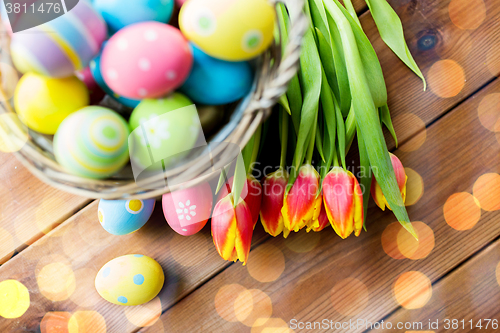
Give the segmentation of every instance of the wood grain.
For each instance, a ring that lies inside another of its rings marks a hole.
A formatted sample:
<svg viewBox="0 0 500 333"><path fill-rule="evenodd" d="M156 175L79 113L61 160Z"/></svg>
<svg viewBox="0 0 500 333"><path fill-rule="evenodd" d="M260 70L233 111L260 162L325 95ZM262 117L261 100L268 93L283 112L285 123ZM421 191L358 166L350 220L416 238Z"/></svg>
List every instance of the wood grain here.
<svg viewBox="0 0 500 333"><path fill-rule="evenodd" d="M342 241L329 229L320 233L321 241L313 251L300 255L293 252L281 238L272 239L264 244L274 246L284 253L286 260L286 267L283 273L276 281L264 283L255 280L243 266L232 265L164 314L163 321L170 323L169 332L199 331L245 332L251 330L238 322L229 322L221 318L214 305L215 294L227 284L238 283L248 289L258 289L266 293L272 300L273 317L278 317L289 323L291 319L307 322L320 321L325 318L335 321L363 318L373 322L381 319L399 306L392 295L392 286L396 278L403 272L414 270L420 271L432 281L436 280L500 234L500 225L496 222L500 216L498 212L484 212L479 223L471 231L455 231L444 221L443 206L448 197L456 192L471 191L474 181L484 173L500 171L498 160L500 146L494 134L482 126L477 117L477 105L487 94L500 91L500 82L496 81L448 114L428 129L426 141L419 150L408 153L396 151L404 165L417 171L424 179L425 193L418 203L408 209L413 220L422 221L432 228L435 238L435 247L427 258L420 260L395 260L385 254L381 246L381 234L389 223L396 221L392 215L372 207L369 211L368 233L364 233L358 238L352 237ZM369 301L364 303L359 299L356 305L356 291L339 290L332 301L330 290L347 278L356 278L367 287ZM342 315L349 306L359 306L359 313L352 317ZM303 247L311 240L303 239ZM195 318L188 316L196 312ZM307 332L298 328L296 332Z"/></svg>
<svg viewBox="0 0 500 333"><path fill-rule="evenodd" d="M89 199L75 196L55 189L41 182L29 172L11 155L0 152L0 197L2 201L0 205L0 248L0 265L9 259L15 251L20 251L65 220L89 202Z"/></svg>

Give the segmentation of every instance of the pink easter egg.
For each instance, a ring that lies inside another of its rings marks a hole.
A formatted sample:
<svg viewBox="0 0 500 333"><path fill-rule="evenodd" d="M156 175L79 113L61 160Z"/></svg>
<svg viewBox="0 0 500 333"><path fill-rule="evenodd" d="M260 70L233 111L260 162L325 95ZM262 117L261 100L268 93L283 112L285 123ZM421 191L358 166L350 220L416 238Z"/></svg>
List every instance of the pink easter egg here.
<svg viewBox="0 0 500 333"><path fill-rule="evenodd" d="M211 186L206 182L199 185L169 193L163 195L162 200L162 205L165 218L172 229L181 235L186 236L192 235L200 231L206 224L211 215L213 200L213 196Z"/></svg>
<svg viewBox="0 0 500 333"><path fill-rule="evenodd" d="M101 67L104 80L111 89L119 95L132 99L159 98L176 89L186 80L190 72L193 62L192 52L187 41L178 29L166 24L150 21L130 25L120 30L110 38L103 51L101 61Z"/></svg>

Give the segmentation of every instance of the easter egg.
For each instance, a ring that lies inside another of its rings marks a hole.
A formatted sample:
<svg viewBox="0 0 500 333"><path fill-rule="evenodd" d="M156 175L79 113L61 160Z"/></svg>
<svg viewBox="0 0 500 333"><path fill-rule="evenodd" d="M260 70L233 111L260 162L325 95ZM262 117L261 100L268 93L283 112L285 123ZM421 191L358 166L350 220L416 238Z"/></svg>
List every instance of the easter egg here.
<svg viewBox="0 0 500 333"><path fill-rule="evenodd" d="M128 25L146 21L156 21L166 23L169 21L173 11L174 5L174 0L94 0L93 3L94 8L100 13L110 28L111 32L115 32Z"/></svg>
<svg viewBox="0 0 500 333"><path fill-rule="evenodd" d="M251 59L262 53L272 43L275 20L275 11L273 5L266 0L189 0L182 6L179 16L179 26L184 35L209 55L226 61L238 61Z"/></svg>
<svg viewBox="0 0 500 333"><path fill-rule="evenodd" d="M64 167L70 173L84 177L98 179L106 178L117 172L127 163L129 158L128 143L129 130L126 121L114 111L101 106L88 106L72 114L63 121L55 135L53 143L55 157L58 163Z"/></svg>
<svg viewBox="0 0 500 333"><path fill-rule="evenodd" d="M95 281L95 287L100 296L111 303L119 305L131 306L143 304L148 302L158 295L163 286L165 277L161 266L152 258L139 254L129 254L114 259L105 264L98 272Z"/></svg>
<svg viewBox="0 0 500 333"><path fill-rule="evenodd" d="M112 91L105 82L102 76L101 67L101 54L100 54L91 61L89 67L93 77L95 81L101 88L105 93L115 100L124 105L131 108L135 108L140 102L140 100L130 99L119 95Z"/></svg>
<svg viewBox="0 0 500 333"><path fill-rule="evenodd" d="M251 90L253 78L253 74L250 64L246 62L230 62L217 59L210 56L200 50L197 46L192 45L194 63L189 76L181 88L181 91L194 101L198 103L209 105L219 105L231 103L245 96Z"/></svg>
<svg viewBox="0 0 500 333"><path fill-rule="evenodd" d="M196 186L164 194L162 198L162 205L165 218L172 229L181 235L186 236L192 235L200 231L206 224L211 214L213 202L213 194L210 186L206 181Z"/></svg>
<svg viewBox="0 0 500 333"><path fill-rule="evenodd" d="M191 69L193 60L189 45L178 29L166 24L155 22L142 22L125 27L112 36L102 51L101 68L105 82L111 89L118 94L131 99L159 98L176 89L185 81Z"/></svg>
<svg viewBox="0 0 500 333"><path fill-rule="evenodd" d="M98 219L104 229L111 234L116 235L126 235L136 231L146 224L153 212L156 200L155 199L141 200L106 200L102 199L99 201L98 212Z"/></svg>
<svg viewBox="0 0 500 333"><path fill-rule="evenodd" d="M132 113L129 121L132 133L130 142L131 159L133 168L137 166L141 169L168 166L177 161L190 151L194 146L201 132L201 124L195 107L189 99L180 93L174 93L167 97L162 99L146 99L141 102ZM154 161L149 158L152 156Z"/></svg>
<svg viewBox="0 0 500 333"><path fill-rule="evenodd" d="M20 80L14 93L14 104L20 119L24 123L31 129L41 133L51 135L55 134L59 126L68 115L89 104L89 95L86 86L77 77L73 76L62 78L52 78L33 73L26 73Z"/></svg>
<svg viewBox="0 0 500 333"><path fill-rule="evenodd" d="M72 75L77 70L82 69L89 65L90 60L98 54L101 45L107 36L107 30L104 20L91 6L88 2L83 0L78 2L72 10L53 20L20 33L13 34L10 47L13 63L19 71L24 73L31 72L53 77L66 77Z"/></svg>
<svg viewBox="0 0 500 333"><path fill-rule="evenodd" d="M105 93L96 82L91 73L90 67L87 67L75 73L75 74L86 86L89 92L90 98L90 104L98 104L105 97Z"/></svg>

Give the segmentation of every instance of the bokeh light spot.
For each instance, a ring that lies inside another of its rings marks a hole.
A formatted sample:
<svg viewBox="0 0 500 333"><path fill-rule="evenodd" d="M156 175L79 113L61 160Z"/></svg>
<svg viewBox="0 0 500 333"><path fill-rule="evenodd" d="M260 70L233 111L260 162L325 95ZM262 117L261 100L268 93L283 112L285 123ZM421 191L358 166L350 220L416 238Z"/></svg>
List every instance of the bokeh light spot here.
<svg viewBox="0 0 500 333"><path fill-rule="evenodd" d="M293 333L293 330L288 327L288 325L283 319L279 318L269 318L263 325L257 326L253 326L251 330L251 333Z"/></svg>
<svg viewBox="0 0 500 333"><path fill-rule="evenodd" d="M471 194L463 192L453 194L449 197L444 205L443 210L445 220L449 226L457 230L467 230L473 228L479 220L481 216L481 211L478 200Z"/></svg>
<svg viewBox="0 0 500 333"><path fill-rule="evenodd" d="M500 93L493 93L489 94L482 99L478 107L478 116L481 123L484 127L490 131L495 132L500 132L500 121L499 123L500 115Z"/></svg>
<svg viewBox="0 0 500 333"><path fill-rule="evenodd" d="M56 312L47 312L42 319L40 323L40 329L41 333L68 333L68 327L69 319L71 318L71 314L68 312L54 311Z"/></svg>
<svg viewBox="0 0 500 333"><path fill-rule="evenodd" d="M381 238L381 242L384 252L388 255L394 259L404 259L405 257L400 251L398 245L397 238L399 233L403 228L399 222L393 222L386 227L382 234Z"/></svg>
<svg viewBox="0 0 500 333"><path fill-rule="evenodd" d="M364 283L355 278L346 278L335 284L331 291L331 301L335 310L339 313L345 316L355 316L365 309L369 300L369 294L368 289Z"/></svg>
<svg viewBox="0 0 500 333"><path fill-rule="evenodd" d="M490 211L500 210L500 175L496 173L486 173L478 178L474 184L473 189L473 194L475 198L479 201L480 206L483 210Z"/></svg>
<svg viewBox="0 0 500 333"><path fill-rule="evenodd" d="M7 280L0 282L0 316L6 318L10 319L17 318L21 317L28 309L30 305L30 297L28 289L24 285L18 281L14 280Z"/></svg>
<svg viewBox="0 0 500 333"><path fill-rule="evenodd" d="M195 266L203 262L207 255L209 250L209 243L206 236L202 233L198 233L189 237L192 242L186 242L186 237L178 234L175 234L170 241L170 251L174 260L183 266Z"/></svg>
<svg viewBox="0 0 500 333"><path fill-rule="evenodd" d="M465 30L470 30L477 29L483 22L486 17L486 8L485 4L483 0L451 0L448 7L449 13L450 18L453 23L458 27Z"/></svg>
<svg viewBox="0 0 500 333"><path fill-rule="evenodd" d="M9 232L4 229L0 227L0 264L4 263L11 258L15 250L15 246L13 237L12 236Z"/></svg>
<svg viewBox="0 0 500 333"><path fill-rule="evenodd" d="M426 140L427 135L426 126L422 119L416 115L411 113L404 113L399 116L397 121L406 132L416 133L410 140L399 147L400 151L409 152L414 151L418 149L423 145Z"/></svg>
<svg viewBox="0 0 500 333"><path fill-rule="evenodd" d="M416 271L410 271L402 274L398 277L393 287L394 295L397 302L406 309L416 309L424 307L432 296L432 288L431 281L423 273Z"/></svg>
<svg viewBox="0 0 500 333"><path fill-rule="evenodd" d="M126 316L129 321L134 325L138 327L143 327L150 326L154 325L161 315L162 311L162 307L160 298L156 297L151 301L145 304L137 306L127 307L124 310Z"/></svg>
<svg viewBox="0 0 500 333"><path fill-rule="evenodd" d="M285 259L282 251L275 246L270 244L264 244L250 252L247 267L249 274L255 279L260 282L269 282L274 281L280 277L285 268Z"/></svg>
<svg viewBox="0 0 500 333"><path fill-rule="evenodd" d="M29 138L26 125L22 124L17 115L13 113L4 113L0 115L0 151L6 153L11 153L19 151L26 143ZM2 65L0 62L0 68ZM1 101L1 95L0 98Z"/></svg>
<svg viewBox="0 0 500 333"><path fill-rule="evenodd" d="M107 332L105 319L96 311L76 311L71 317L68 324L68 333L105 333Z"/></svg>
<svg viewBox="0 0 500 333"><path fill-rule="evenodd" d="M407 231L403 228L398 232L397 239L397 243L401 254L410 259L416 260L425 258L433 250L435 243L434 232L428 225L420 221L412 222L412 224L415 231L418 236L418 241Z"/></svg>
<svg viewBox="0 0 500 333"><path fill-rule="evenodd" d="M433 93L442 98L450 98L459 94L463 88L465 83L465 75L463 69L456 61L449 59L436 61L429 70L427 76L428 83Z"/></svg>
<svg viewBox="0 0 500 333"><path fill-rule="evenodd" d="M95 289L95 277L97 274L97 269L89 267L85 267L77 270L74 272L75 278L76 284L75 282L76 287L74 293L70 297L71 301L78 305L82 307L91 307L98 303L102 299Z"/></svg>
<svg viewBox="0 0 500 333"><path fill-rule="evenodd" d="M238 284L228 284L230 285L225 285L219 289L215 297L215 302L214 300L216 310L220 317L230 322L238 322L238 318L236 317L234 305L236 298L243 292L248 289Z"/></svg>
<svg viewBox="0 0 500 333"><path fill-rule="evenodd" d="M410 168L405 167L405 172L408 178L407 181L407 190L406 195L405 206L410 206L416 204L420 200L423 195L424 191L424 183L423 179L418 172Z"/></svg>
<svg viewBox="0 0 500 333"><path fill-rule="evenodd" d="M319 244L320 238L320 233L312 232L307 233L305 228L296 233L291 233L284 241L287 248L294 252L299 253L306 253L311 251Z"/></svg>
<svg viewBox="0 0 500 333"><path fill-rule="evenodd" d="M264 325L271 316L272 314L272 302L268 295L260 290L256 289L249 290L245 290L239 294L234 303L234 311L238 320L245 325L249 327L260 326Z"/></svg>
<svg viewBox="0 0 500 333"><path fill-rule="evenodd" d="M36 276L37 281L40 292L48 299L54 301L62 301L68 299L73 293L76 286L74 273L70 266L61 262L54 262L46 265L40 270Z"/></svg>

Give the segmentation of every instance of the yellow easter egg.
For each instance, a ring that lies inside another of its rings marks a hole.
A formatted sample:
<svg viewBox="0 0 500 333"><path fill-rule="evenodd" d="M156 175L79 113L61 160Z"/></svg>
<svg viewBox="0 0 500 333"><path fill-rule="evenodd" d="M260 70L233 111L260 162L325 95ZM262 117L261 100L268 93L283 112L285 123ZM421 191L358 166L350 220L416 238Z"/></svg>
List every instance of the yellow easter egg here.
<svg viewBox="0 0 500 333"><path fill-rule="evenodd" d="M266 0L189 0L182 7L179 16L179 26L184 35L206 53L213 57L228 61L241 61L253 58L265 51L272 42L275 20L275 10L271 3Z"/></svg>
<svg viewBox="0 0 500 333"><path fill-rule="evenodd" d="M162 288L164 283L164 274L162 268L156 261L149 257L138 254L132 254L119 257L112 260L105 264L98 273L95 280L95 286L98 293L106 300L114 304L128 306L133 306L146 303L155 298Z"/></svg>
<svg viewBox="0 0 500 333"><path fill-rule="evenodd" d="M24 123L31 129L41 133L51 135L55 134L59 126L68 115L89 104L89 93L84 83L74 76L63 78L52 78L33 73L26 73L20 80L16 88L14 95L14 101L15 107L20 119Z"/></svg>

